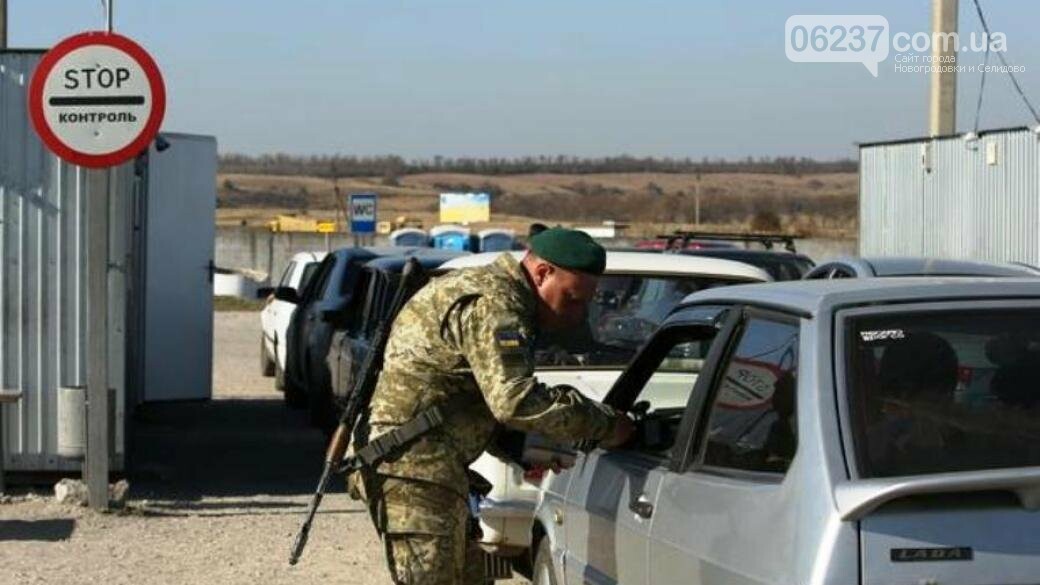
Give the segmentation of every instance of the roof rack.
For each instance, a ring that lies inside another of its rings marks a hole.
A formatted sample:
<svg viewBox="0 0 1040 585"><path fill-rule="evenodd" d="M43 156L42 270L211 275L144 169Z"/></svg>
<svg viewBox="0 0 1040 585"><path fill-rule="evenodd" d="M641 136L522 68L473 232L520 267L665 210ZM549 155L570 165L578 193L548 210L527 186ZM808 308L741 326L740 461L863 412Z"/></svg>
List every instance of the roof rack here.
<svg viewBox="0 0 1040 585"><path fill-rule="evenodd" d="M667 241L669 245L675 241L681 241L684 248L692 240L700 239L707 240L732 241L751 243L761 243L767 250L772 250L775 244L784 244L784 249L792 253L797 253L794 241L796 236L776 233L753 233L701 232L677 230L671 234L655 236Z"/></svg>

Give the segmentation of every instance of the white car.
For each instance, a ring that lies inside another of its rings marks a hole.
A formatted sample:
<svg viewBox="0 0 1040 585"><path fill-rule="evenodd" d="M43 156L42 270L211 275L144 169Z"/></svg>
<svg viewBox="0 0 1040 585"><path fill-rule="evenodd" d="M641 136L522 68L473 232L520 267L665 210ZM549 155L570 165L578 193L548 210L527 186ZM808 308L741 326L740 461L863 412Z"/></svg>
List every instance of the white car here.
<svg viewBox="0 0 1040 585"><path fill-rule="evenodd" d="M274 288L288 288L298 294L305 286L326 255L326 252L302 252L294 255L286 267L279 281L269 288L259 289L258 295L267 297L265 306L260 314L262 332L260 351L261 374L265 376L275 376L275 386L280 390L284 390L284 377L286 358L286 334L292 315L296 308L295 304L277 299L272 295Z"/></svg>
<svg viewBox="0 0 1040 585"><path fill-rule="evenodd" d="M605 274L600 280L598 291L588 309L588 326L585 330L547 341L540 335L536 352L536 374L539 380L550 385L567 384L596 399L602 399L637 351L678 303L690 293L721 286L772 281L770 275L758 267L730 260L682 255L657 255L638 252L608 251ZM532 525L542 477L539 472L525 472L521 467L485 453L470 467L491 482L493 489L480 504L480 520L483 533L482 543L499 556L516 558L515 566L523 573L529 572ZM454 259L442 265L441 271L490 264L501 253L484 253ZM525 252L511 252L519 259Z"/></svg>

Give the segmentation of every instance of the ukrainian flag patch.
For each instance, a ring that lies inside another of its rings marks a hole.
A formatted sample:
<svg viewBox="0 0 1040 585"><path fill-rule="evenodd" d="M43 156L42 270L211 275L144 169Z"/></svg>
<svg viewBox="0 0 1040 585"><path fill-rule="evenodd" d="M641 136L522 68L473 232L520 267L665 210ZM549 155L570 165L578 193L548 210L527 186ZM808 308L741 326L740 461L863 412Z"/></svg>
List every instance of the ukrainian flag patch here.
<svg viewBox="0 0 1040 585"><path fill-rule="evenodd" d="M495 336L498 347L503 350L513 350L521 348L523 345L523 337L518 330L506 329L496 331Z"/></svg>

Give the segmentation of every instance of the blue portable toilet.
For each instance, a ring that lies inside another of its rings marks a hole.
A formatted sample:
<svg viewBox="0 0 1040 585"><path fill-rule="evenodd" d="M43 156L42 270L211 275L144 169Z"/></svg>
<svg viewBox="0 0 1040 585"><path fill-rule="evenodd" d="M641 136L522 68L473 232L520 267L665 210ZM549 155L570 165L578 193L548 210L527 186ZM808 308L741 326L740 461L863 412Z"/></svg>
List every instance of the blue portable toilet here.
<svg viewBox="0 0 1040 585"><path fill-rule="evenodd" d="M500 252L513 250L515 242L515 231L507 229L492 228L483 230L478 233L479 249L480 252Z"/></svg>
<svg viewBox="0 0 1040 585"><path fill-rule="evenodd" d="M389 238L391 245L395 246L418 247L427 247L430 245L429 238L426 232L420 229L414 228L401 228L390 233Z"/></svg>
<svg viewBox="0 0 1040 585"><path fill-rule="evenodd" d="M430 237L434 248L458 251L471 251L470 233L470 229L456 225L446 224L433 227L430 231Z"/></svg>

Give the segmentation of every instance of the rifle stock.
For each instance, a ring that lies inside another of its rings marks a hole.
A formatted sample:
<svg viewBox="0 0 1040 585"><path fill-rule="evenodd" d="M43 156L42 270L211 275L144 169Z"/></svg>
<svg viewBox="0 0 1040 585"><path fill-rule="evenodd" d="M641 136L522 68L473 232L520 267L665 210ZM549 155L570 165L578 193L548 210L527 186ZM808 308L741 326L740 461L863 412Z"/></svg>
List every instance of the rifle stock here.
<svg viewBox="0 0 1040 585"><path fill-rule="evenodd" d="M333 475L344 458L358 419L370 400L383 364L383 356L393 320L410 297L425 284L427 277L421 264L414 258L409 258L403 269L400 281L388 311L374 332L372 346L359 371L359 375L326 451L324 467L305 519L294 541L290 554L289 564L296 565L306 545L314 518Z"/></svg>

